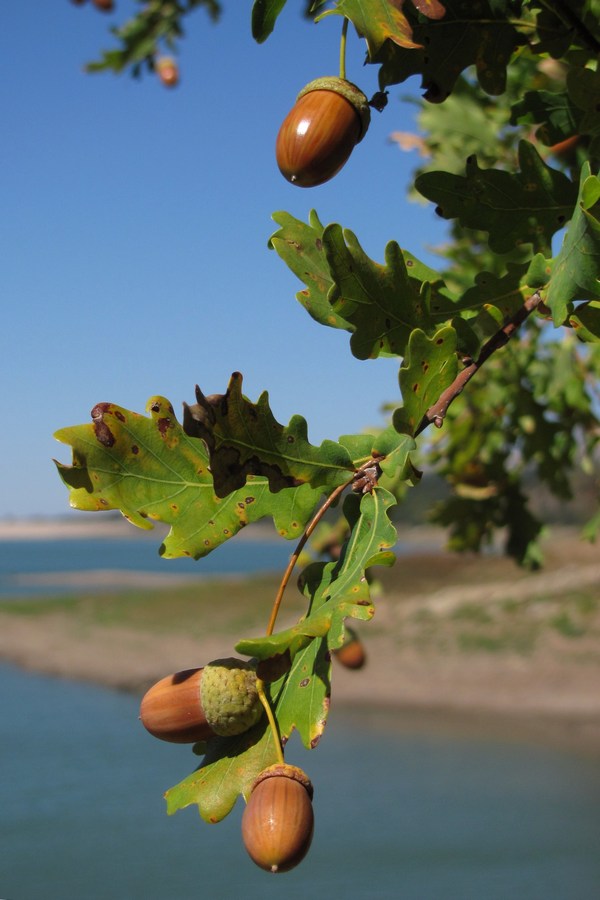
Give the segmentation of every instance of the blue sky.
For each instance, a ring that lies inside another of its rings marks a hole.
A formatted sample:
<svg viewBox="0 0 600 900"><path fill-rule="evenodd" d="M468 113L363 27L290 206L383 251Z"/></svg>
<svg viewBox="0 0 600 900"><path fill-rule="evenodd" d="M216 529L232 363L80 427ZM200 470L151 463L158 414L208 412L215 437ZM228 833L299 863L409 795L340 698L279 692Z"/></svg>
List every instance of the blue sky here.
<svg viewBox="0 0 600 900"><path fill-rule="evenodd" d="M432 209L405 200L410 173L419 160L388 142L390 132L412 128L413 108L401 98L419 89L416 83L392 89L385 113L374 113L370 131L336 179L316 189L300 189L288 184L277 170L273 152L277 132L299 89L312 78L337 72L341 20L332 16L317 25L301 22L298 4L291 0L269 41L259 46L250 37L250 2L227 0L221 23L212 25L202 9L191 15L180 51L181 85L171 92L147 74L139 82L126 76L83 74L83 65L112 43L107 26L123 20L134 4L119 0L115 17L100 14L89 4L78 7L66 0L33 4L9 4L4 11L3 78L0 83L3 136L0 146L0 190L2 195L0 290L4 318L0 339L5 413L0 442L0 517L68 515L68 496L50 460L70 461L70 449L52 439L56 428L87 422L94 404L107 400L143 413L148 397L162 393L179 411L183 400L192 401L196 382L207 393L223 392L233 370L244 373L244 391L252 401L267 389L274 415L285 424L294 413L306 416L312 443L381 424L380 404L397 397L397 361L357 361L350 355L347 333L317 326L294 298L301 286L266 243L275 229L271 212L284 209L304 221L314 206L323 222L338 222L354 231L370 256L382 262L386 241L393 239L431 263L426 247L440 242L444 232ZM354 34L349 42L346 74L370 96L377 88L375 67L363 67L364 45Z"/></svg>

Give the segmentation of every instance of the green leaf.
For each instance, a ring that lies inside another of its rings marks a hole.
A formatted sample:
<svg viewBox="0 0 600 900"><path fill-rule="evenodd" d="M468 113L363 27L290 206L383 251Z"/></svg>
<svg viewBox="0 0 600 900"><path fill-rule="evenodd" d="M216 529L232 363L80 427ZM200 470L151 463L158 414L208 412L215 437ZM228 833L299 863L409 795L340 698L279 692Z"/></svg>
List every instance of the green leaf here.
<svg viewBox="0 0 600 900"><path fill-rule="evenodd" d="M424 196L438 204L438 212L445 218L457 218L462 226L488 232L490 249L498 253L506 253L526 243L531 243L536 251L549 253L552 235L563 227L572 214L576 198L576 186L562 173L547 166L530 142L522 141L519 145L519 162L521 171L515 175L499 169L480 169L474 156L467 159L465 177L443 172L427 172L416 178L416 187Z"/></svg>
<svg viewBox="0 0 600 900"><path fill-rule="evenodd" d="M295 275L306 284L307 289L295 294L298 300L315 320L324 325L352 331L352 326L341 316L334 312L329 301L329 295L333 282L323 245L324 227L319 220L316 212L312 210L309 217L309 225L304 223L285 212L274 213L272 217L281 227L270 239L269 246L276 251Z"/></svg>
<svg viewBox="0 0 600 900"><path fill-rule="evenodd" d="M580 112L571 100L567 91L559 92L541 91L527 91L521 100L512 107L511 124L536 124L541 123L536 132L536 138L548 146L558 143L579 132L579 124L582 117Z"/></svg>
<svg viewBox="0 0 600 900"><path fill-rule="evenodd" d="M309 226L286 213L276 213L273 217L282 227L271 237L270 244L291 269L307 286L295 296L319 324L352 331L351 346L353 354L361 360L382 355L402 355L413 327L435 330L435 322L447 320L460 310L456 297L447 289L440 275L394 242L390 242L385 249L385 265L377 264L365 254L354 234L334 223L324 228L313 210Z"/></svg>
<svg viewBox="0 0 600 900"><path fill-rule="evenodd" d="M397 431L414 435L426 412L438 399L444 390L453 382L458 370L456 331L450 325L439 330L430 338L418 328L412 332L403 364L400 370L399 379L404 406L394 412L393 423Z"/></svg>
<svg viewBox="0 0 600 900"><path fill-rule="evenodd" d="M499 329L507 318L513 315L522 307L524 300L547 285L550 277L550 267L543 254L537 254L529 263L521 264L508 263L506 272L499 276L491 272L481 272L476 275L474 285L466 290L459 302L460 309L473 309L473 318L469 318L469 324L481 341L487 339Z"/></svg>
<svg viewBox="0 0 600 900"><path fill-rule="evenodd" d="M355 26L359 34L366 39L370 57L374 58L386 39L392 42L397 46L406 49L410 49L421 46L412 40L412 27L402 9L405 0L396 0L395 4L386 0L371 0L367 3L362 0L338 0L336 12L350 19Z"/></svg>
<svg viewBox="0 0 600 900"><path fill-rule="evenodd" d="M589 135L591 139L590 148L590 155L597 159L600 154L600 117L598 113L600 106L600 71L587 68L571 67L567 74L567 88L569 96L573 103L581 112L578 130L580 134Z"/></svg>
<svg viewBox="0 0 600 900"><path fill-rule="evenodd" d="M188 0L186 9L180 3L167 3L162 0L146 0L142 10L120 26L110 29L120 43L118 49L104 51L99 60L87 64L86 71L95 72L109 70L119 73L130 67L133 75L139 74L140 64L145 63L151 71L154 67L154 61L164 43L171 48L183 34L182 21L184 17L198 7L204 6L210 18L215 21L219 18L221 6L218 0Z"/></svg>
<svg viewBox="0 0 600 900"><path fill-rule="evenodd" d="M268 479L272 492L308 484L315 491L329 491L348 480L355 467L347 451L338 443L326 439L318 448L308 442L306 420L300 416L293 416L287 427L280 425L274 418L269 406L267 392L263 393L255 405L242 395L242 377L240 373L233 373L226 394L208 398L197 388L195 405L191 407L184 403L184 428L187 433L201 438L207 444L210 455L210 466L217 495L223 497L242 488L249 475Z"/></svg>
<svg viewBox="0 0 600 900"><path fill-rule="evenodd" d="M168 815L193 804L197 804L202 818L209 823L217 823L228 815L240 794L248 798L255 780L264 769L277 762L273 736L265 716L256 726L239 736L226 738L214 738L208 742L206 755L200 767L165 793Z"/></svg>
<svg viewBox="0 0 600 900"><path fill-rule="evenodd" d="M569 325L575 329L578 338L583 341L590 342L600 342L600 302L596 301L590 301L579 306L574 314L569 319Z"/></svg>
<svg viewBox="0 0 600 900"><path fill-rule="evenodd" d="M600 298L600 178L590 174L590 165L586 163L582 169L579 195L573 217L570 223L560 252L551 262L552 274L545 300L546 305L551 309L555 325L561 325L573 311L573 301Z"/></svg>
<svg viewBox="0 0 600 900"><path fill-rule="evenodd" d="M276 697L275 706L275 713L281 738L286 743L295 728L305 747L314 749L323 733L327 720L331 691L331 659L326 638L317 638L295 655L291 669L280 690L276 691L277 686L272 686L271 695Z"/></svg>
<svg viewBox="0 0 600 900"><path fill-rule="evenodd" d="M506 87L506 71L507 65L516 48L524 43L525 39L517 30L507 13L506 4L488 0L482 0L476 4L468 0L444 0L445 15L437 21L419 16L408 5L404 6L413 40L420 48L408 51L391 40L384 41L371 61L382 63L378 82L382 88L405 81L413 75L421 74L426 100L440 103L448 97L461 73L471 65L475 66L478 80L483 90L492 95L502 94Z"/></svg>
<svg viewBox="0 0 600 900"><path fill-rule="evenodd" d="M363 620L371 618L374 611L370 601L365 569L374 565L392 565L395 556L390 549L396 542L395 530L388 517L388 509L397 502L390 493L377 487L373 492L360 498L355 494L348 496L344 504L344 512L351 526L350 536L344 545L340 559L335 563L312 563L301 575L301 587L311 602L308 614L296 625L270 636L244 640L235 645L237 652L263 660L290 650L292 657L310 644L313 639L327 636L329 648L340 646L343 639L343 621L348 616Z"/></svg>
<svg viewBox="0 0 600 900"><path fill-rule="evenodd" d="M411 277L402 251L396 242L389 242L385 249L385 265L373 262L362 249L356 237L352 232L334 224L325 229L323 237L325 252L334 284L328 298L334 312L346 319L354 330L350 343L353 355L360 359L376 358L381 355L403 355L411 332L416 326L430 332L434 327L430 311L430 292L428 283Z"/></svg>
<svg viewBox="0 0 600 900"><path fill-rule="evenodd" d="M259 43L263 43L273 31L276 21L284 6L287 0L254 0L251 19L252 29L252 37Z"/></svg>
<svg viewBox="0 0 600 900"><path fill-rule="evenodd" d="M406 434L399 434L391 424L379 433L374 440L371 454L373 458L378 459L382 472L393 482L411 480L414 472L410 458L410 454L416 447L414 440Z"/></svg>
<svg viewBox="0 0 600 900"><path fill-rule="evenodd" d="M282 537L299 538L321 493L306 486L284 490L275 495L270 491L267 478L250 478L242 489L223 498L216 496L206 448L202 441L187 435L177 421L169 401L161 397L154 397L147 403L150 419L109 403L98 404L92 412L93 424L60 429L54 437L73 448L73 466L56 463L60 476L69 489L71 507L83 510L101 510L118 509L136 526L149 529L156 520L172 526L160 550L165 557L189 556L197 559L206 555L251 522L271 516Z"/></svg>

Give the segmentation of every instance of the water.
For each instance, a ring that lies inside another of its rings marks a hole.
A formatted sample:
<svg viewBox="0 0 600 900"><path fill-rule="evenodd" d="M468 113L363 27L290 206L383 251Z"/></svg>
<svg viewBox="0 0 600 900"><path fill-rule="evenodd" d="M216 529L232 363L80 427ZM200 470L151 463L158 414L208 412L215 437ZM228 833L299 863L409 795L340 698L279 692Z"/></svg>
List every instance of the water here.
<svg viewBox="0 0 600 900"><path fill-rule="evenodd" d="M315 784L315 840L307 858L295 871L273 877L251 864L240 842L240 804L225 821L212 827L201 821L194 807L166 817L162 792L195 767L191 749L160 743L145 733L137 720L139 698L0 667L2 714L0 718L0 897L4 900L209 900L327 897L372 900L598 900L600 879L600 762L537 746L468 737L438 728L434 734L404 726L402 713L342 713L334 708L322 743L312 754L295 747L288 760L304 766Z"/></svg>
<svg viewBox="0 0 600 900"><path fill-rule="evenodd" d="M292 543L281 540L231 540L198 562L187 558L165 559L157 555L161 537L118 538L0 541L0 596L19 596L37 594L51 595L71 590L80 590L82 586L113 588L126 580L122 573L155 573L166 578L172 574L196 577L254 573L262 571L283 571L293 549ZM64 573L87 573L89 578L71 581ZM95 573L103 573L104 577L100 580Z"/></svg>

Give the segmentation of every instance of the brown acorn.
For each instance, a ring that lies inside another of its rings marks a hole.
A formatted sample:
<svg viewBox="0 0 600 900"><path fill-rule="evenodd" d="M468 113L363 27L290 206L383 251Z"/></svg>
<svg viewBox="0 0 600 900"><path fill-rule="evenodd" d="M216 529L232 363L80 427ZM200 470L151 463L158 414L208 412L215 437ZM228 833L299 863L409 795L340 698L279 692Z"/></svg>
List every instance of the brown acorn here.
<svg viewBox="0 0 600 900"><path fill-rule="evenodd" d="M252 860L260 867L273 873L288 871L301 862L309 850L314 830L314 817L312 805L313 788L310 781L301 769L285 764L276 764L263 771L255 781L242 818L242 836L245 847Z"/></svg>
<svg viewBox="0 0 600 900"><path fill-rule="evenodd" d="M346 668L355 670L363 668L366 662L366 652L363 643L357 633L352 629L346 626L344 642L341 647L333 651L333 657Z"/></svg>
<svg viewBox="0 0 600 900"><path fill-rule="evenodd" d="M182 671L163 678L149 689L142 699L140 710L140 718L144 726L152 735L163 740L176 743L192 743L208 740L216 735L231 736L243 733L257 723L264 711L257 691L255 668L250 662L232 658L214 660L205 667Z"/></svg>
<svg viewBox="0 0 600 900"><path fill-rule="evenodd" d="M370 123L370 112L367 98L359 88L344 79L336 77L324 77L311 82L299 93L296 103L285 119L279 131L276 143L276 159L280 170L287 180L300 187L313 187L328 181L338 173L348 159L354 147L363 137Z"/></svg>
<svg viewBox="0 0 600 900"><path fill-rule="evenodd" d="M162 84L168 87L175 87L179 81L179 71L177 63L172 57L162 57L156 61L155 66L157 74Z"/></svg>

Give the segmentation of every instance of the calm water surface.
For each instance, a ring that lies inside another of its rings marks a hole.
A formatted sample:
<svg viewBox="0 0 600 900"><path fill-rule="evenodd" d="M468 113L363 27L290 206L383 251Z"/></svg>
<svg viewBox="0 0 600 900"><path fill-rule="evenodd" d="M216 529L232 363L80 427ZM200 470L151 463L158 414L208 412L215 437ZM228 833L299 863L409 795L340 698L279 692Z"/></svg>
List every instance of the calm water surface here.
<svg viewBox="0 0 600 900"><path fill-rule="evenodd" d="M0 667L0 898L8 900L210 900L328 897L373 900L596 900L600 894L600 761L525 744L494 741L437 730L435 734L407 729L400 713L342 715L334 706L323 742L313 753L290 747L289 760L304 766L315 784L316 837L306 862L292 872L274 877L255 868L246 855L239 837L240 807L218 826L203 824L194 807L167 818L161 793L195 767L192 750L152 740L137 722L139 698Z"/></svg>
<svg viewBox="0 0 600 900"><path fill-rule="evenodd" d="M113 587L120 584L120 572L133 572L187 575L197 577L252 573L283 570L294 548L293 543L285 541L235 540L228 542L203 559L197 561L187 558L165 559L157 553L162 539L158 535L124 539L120 538L0 541L0 596L20 596L38 594L50 595L72 590L81 590L81 584L74 586L60 579L61 573L81 573L101 571L114 573ZM44 579L50 575L50 584Z"/></svg>

